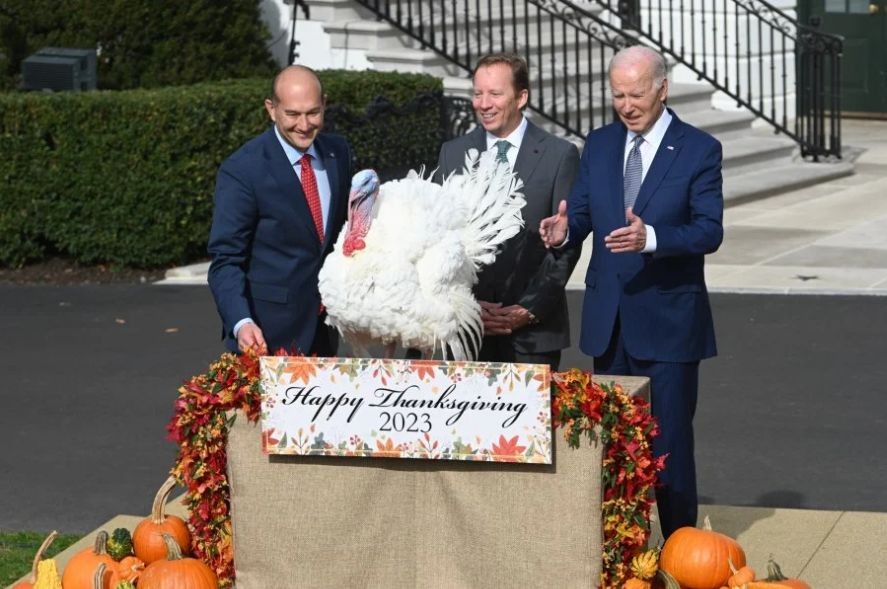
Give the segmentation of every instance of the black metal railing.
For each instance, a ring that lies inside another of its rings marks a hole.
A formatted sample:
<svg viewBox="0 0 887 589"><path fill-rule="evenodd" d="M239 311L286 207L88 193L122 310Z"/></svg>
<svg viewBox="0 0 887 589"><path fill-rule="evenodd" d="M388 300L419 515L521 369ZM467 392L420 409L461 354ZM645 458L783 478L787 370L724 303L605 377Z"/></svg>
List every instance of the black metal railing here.
<svg viewBox="0 0 887 589"><path fill-rule="evenodd" d="M543 0L356 0L376 15L468 72L482 54L500 51L513 51L522 55L529 65L531 83L529 109L571 133L582 138L591 129L613 119L606 84L606 67L613 53L624 46L635 43L637 39L583 8L570 2Z"/></svg>
<svg viewBox="0 0 887 589"><path fill-rule="evenodd" d="M842 38L802 24L764 0L484 0L356 0L375 14L468 72L480 55L496 51L514 51L525 56L531 71L530 109L576 136L583 137L588 130L612 119L605 76L608 59L620 48L641 42L655 45L744 108L796 142L802 155L816 161L825 156L841 157L841 121L840 114Z"/></svg>
<svg viewBox="0 0 887 589"><path fill-rule="evenodd" d="M612 18L685 65L700 78L706 81L798 144L802 155L817 161L824 156L841 157L841 62L844 39L802 24L783 11L763 0L595 0Z"/></svg>

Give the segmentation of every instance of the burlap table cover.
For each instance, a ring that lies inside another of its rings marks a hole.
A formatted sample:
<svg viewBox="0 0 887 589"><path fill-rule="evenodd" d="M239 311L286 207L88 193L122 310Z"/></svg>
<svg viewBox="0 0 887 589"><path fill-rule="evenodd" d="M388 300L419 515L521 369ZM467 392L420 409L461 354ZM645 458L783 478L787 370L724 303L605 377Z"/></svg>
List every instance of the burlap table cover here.
<svg viewBox="0 0 887 589"><path fill-rule="evenodd" d="M466 588L597 587L601 568L601 447L584 442L579 450L568 448L560 431L555 432L553 465L499 464L427 460L269 456L262 454L260 428L239 414L229 433L227 452L237 589L342 588ZM617 378L631 392L645 394L647 379Z"/></svg>

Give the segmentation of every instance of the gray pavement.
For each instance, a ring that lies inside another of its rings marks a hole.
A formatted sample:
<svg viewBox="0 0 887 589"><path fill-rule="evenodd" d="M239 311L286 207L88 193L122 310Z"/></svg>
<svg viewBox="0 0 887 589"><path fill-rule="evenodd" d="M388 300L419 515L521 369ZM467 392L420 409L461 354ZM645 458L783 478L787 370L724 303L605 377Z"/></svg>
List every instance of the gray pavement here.
<svg viewBox="0 0 887 589"><path fill-rule="evenodd" d="M174 446L164 438L179 384L202 371L222 352L217 317L207 288L199 286L158 287L149 285L44 287L0 285L0 317L6 336L0 361L0 517L0 529L51 529L83 533L116 513L143 513L174 459ZM700 493L705 504L887 512L887 454L880 450L887 427L887 364L880 360L887 326L887 297L714 294L713 305L721 355L702 364L699 407L696 422ZM591 369L590 360L574 346L565 352L564 365ZM582 292L570 291L568 299L572 316L579 317Z"/></svg>

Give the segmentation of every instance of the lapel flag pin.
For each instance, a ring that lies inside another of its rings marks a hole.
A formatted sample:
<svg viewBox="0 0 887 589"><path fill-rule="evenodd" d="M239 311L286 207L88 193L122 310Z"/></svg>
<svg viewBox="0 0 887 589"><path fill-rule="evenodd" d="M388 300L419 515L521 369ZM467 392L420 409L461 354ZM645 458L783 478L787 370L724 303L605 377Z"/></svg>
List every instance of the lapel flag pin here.
<svg viewBox="0 0 887 589"><path fill-rule="evenodd" d="M674 150L674 147L670 145L666 146L668 150Z"/></svg>

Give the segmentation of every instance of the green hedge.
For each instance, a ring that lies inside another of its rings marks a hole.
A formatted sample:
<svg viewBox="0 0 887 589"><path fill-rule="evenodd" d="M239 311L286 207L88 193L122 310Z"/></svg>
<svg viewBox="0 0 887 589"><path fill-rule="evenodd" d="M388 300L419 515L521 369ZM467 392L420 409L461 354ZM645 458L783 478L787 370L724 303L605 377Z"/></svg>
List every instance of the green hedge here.
<svg viewBox="0 0 887 589"><path fill-rule="evenodd" d="M270 34L261 21L260 0L0 0L0 49L7 57L7 62L0 65L0 78L7 78L6 86L14 87L19 80L22 59L45 46L85 48L101 48L97 63L98 84L101 89L130 89L192 84L207 81L270 75L276 67L266 46L271 41Z"/></svg>
<svg viewBox="0 0 887 589"><path fill-rule="evenodd" d="M211 215L213 186L218 165L245 141L266 129L269 123L262 102L268 90L269 80L239 80L153 90L45 94L37 93L0 95L0 161L0 265L15 267L53 255L61 255L85 264L100 263L143 268L182 264L204 256ZM320 71L334 118L327 123L352 141L358 168L373 167L390 176L409 167L435 163L440 144L439 122L440 80L427 76L364 72ZM377 95L401 106L430 91L434 97L421 108L366 119L360 115Z"/></svg>

